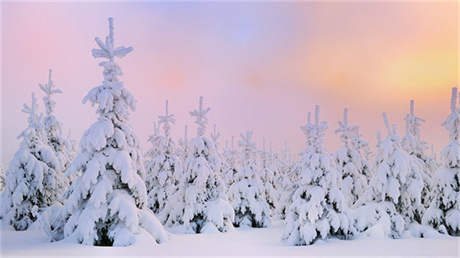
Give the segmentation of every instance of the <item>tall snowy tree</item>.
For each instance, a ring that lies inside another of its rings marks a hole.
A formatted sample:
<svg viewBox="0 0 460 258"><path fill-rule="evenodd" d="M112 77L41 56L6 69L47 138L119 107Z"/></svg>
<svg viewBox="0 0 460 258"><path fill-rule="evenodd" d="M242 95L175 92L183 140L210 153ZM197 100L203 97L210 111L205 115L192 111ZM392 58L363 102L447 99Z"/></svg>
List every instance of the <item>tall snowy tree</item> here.
<svg viewBox="0 0 460 258"><path fill-rule="evenodd" d="M405 229L413 222L420 222L424 209L421 201L423 184L422 171L422 165L420 161L407 153L401 146L401 139L396 131L396 126L391 127L385 112L383 117L388 136L378 144L378 149L374 160L375 171L370 181L369 189L363 195L362 200L366 200L369 206L375 204L377 211L373 222L382 225L384 236L394 238L400 238Z"/></svg>
<svg viewBox="0 0 460 258"><path fill-rule="evenodd" d="M361 139L360 140L359 127L357 126L352 126L348 124L348 109L344 108L343 121L339 121L339 127L335 132L336 134L340 134L340 138L343 144L343 145L335 154L335 163L336 161L338 171L342 178L341 183L341 190L345 198L346 204L349 208L357 201L359 197L365 190L367 186L367 180L365 175L368 175L370 169L367 161L360 150L368 144Z"/></svg>
<svg viewBox="0 0 460 258"><path fill-rule="evenodd" d="M181 183L183 191L178 192L179 197L175 196L174 210L166 223L169 225L179 225L185 233L225 232L232 228L232 222L234 217L234 213L232 208L228 201L226 194L226 187L219 171L215 168L215 164L219 164L218 159L213 141L206 137L205 133L208 120L206 116L210 109L203 106L203 97L200 97L199 108L191 112L191 116L195 117L195 122L198 126L197 131L197 136L190 142L189 149L189 153L184 168L184 174Z"/></svg>
<svg viewBox="0 0 460 258"><path fill-rule="evenodd" d="M244 134L241 134L239 144L242 149L241 152L241 163L235 175L235 182L230 186L229 195L231 195L232 205L235 212L235 216L234 225L238 227L242 226L251 227L267 227L270 223L270 208L265 196L265 192L263 183L258 173L258 169L256 159L256 145L252 138L252 131L248 131Z"/></svg>
<svg viewBox="0 0 460 258"><path fill-rule="evenodd" d="M335 170L332 158L323 150L323 140L327 126L327 122L320 122L319 113L319 106L315 105L315 120L312 124L309 118L306 125L302 129L307 139L307 149L303 152L300 164L302 168L301 172L299 185L293 195L292 200L286 215L286 227L283 236L283 240L292 245L308 245L313 243L319 239L325 239L330 237L347 238L353 234L353 229L350 220L345 212L343 195L339 188L339 173Z"/></svg>
<svg viewBox="0 0 460 258"><path fill-rule="evenodd" d="M457 106L457 88L452 88L451 113L442 124L449 133L449 144L441 151L441 160L442 164L437 173L434 188L434 198L429 208L426 212L423 218L423 223L430 225L439 231L454 236L460 236L460 110Z"/></svg>
<svg viewBox="0 0 460 258"><path fill-rule="evenodd" d="M177 155L175 143L170 136L170 125L175 123L174 115L168 113L168 101L166 101L165 115L159 116L159 125L163 125L164 136L160 136L157 132L149 138L152 144L152 148L146 153L147 161L145 162L146 174L146 184L148 196L148 205L151 210L159 216L160 220L164 222L169 215L169 212L164 210L165 207L170 198L178 189L180 181L178 177L182 174L182 162Z"/></svg>
<svg viewBox="0 0 460 258"><path fill-rule="evenodd" d="M96 38L99 49L92 49L92 55L96 58L106 58L99 65L103 67L104 80L102 84L90 90L83 100L83 103L90 102L97 107L98 120L86 130L80 142L80 151L69 167L68 174L78 176L69 189L68 197L61 212L62 218L51 221L49 230L52 240L58 240L64 237L88 245L126 246L135 243L137 234L147 231L156 242L163 242L168 237L161 224L154 215L147 207L147 194L144 182L145 177L142 156L137 137L128 122L130 113L135 107L135 99L118 78L122 73L120 68L115 61L116 57L121 58L132 51L133 47L114 47L114 36L113 19L109 17L109 34L104 42ZM53 225L53 222L60 222L64 224Z"/></svg>
<svg viewBox="0 0 460 258"><path fill-rule="evenodd" d="M411 155L420 160L422 165L421 175L423 180L422 199L422 203L427 209L431 201L432 197L431 195L433 182L432 177L434 176L437 166L435 159L431 156L427 155L425 152L428 148L426 142L421 139L420 130L421 124L426 121L421 118L416 116L414 110L414 102L412 99L410 102L410 112L406 115L405 119L406 125L406 134L402 139L401 144L402 148Z"/></svg>
<svg viewBox="0 0 460 258"><path fill-rule="evenodd" d="M6 172L6 188L2 196L2 209L3 221L11 225L17 230L26 230L37 218L42 209L52 205L58 201L61 193L59 183L59 177L57 174L57 168L59 168L59 162L56 158L54 151L47 145L47 139L43 124L43 116L37 114L37 105L35 96L33 93L31 106L24 104L22 111L28 115L28 126L18 137L21 141L19 149L15 154Z"/></svg>
<svg viewBox="0 0 460 258"><path fill-rule="evenodd" d="M50 68L48 76L48 82L45 84L39 84L40 89L45 93L43 100L46 111L43 122L48 144L54 151L58 162L58 167L56 167L56 181L58 194L60 197L67 188L69 184L69 179L64 174L75 154L74 151L74 147L72 141L63 135L61 123L57 119L54 114L56 102L52 99L53 95L62 93L62 91L55 86L51 77L52 71Z"/></svg>

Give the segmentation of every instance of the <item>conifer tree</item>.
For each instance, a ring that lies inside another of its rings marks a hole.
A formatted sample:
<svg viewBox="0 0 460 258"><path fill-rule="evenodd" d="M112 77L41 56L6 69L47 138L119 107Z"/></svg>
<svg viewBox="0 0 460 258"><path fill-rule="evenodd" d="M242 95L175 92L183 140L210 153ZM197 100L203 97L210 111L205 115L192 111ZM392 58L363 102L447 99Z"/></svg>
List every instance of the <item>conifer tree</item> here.
<svg viewBox="0 0 460 258"><path fill-rule="evenodd" d="M441 151L441 165L436 174L434 188L434 198L425 214L423 218L423 223L431 226L443 233L447 233L453 236L460 236L460 110L457 106L457 88L453 88L451 100L451 112L442 125L444 126L449 133L449 144Z"/></svg>
<svg viewBox="0 0 460 258"><path fill-rule="evenodd" d="M165 115L159 116L158 126L163 125L164 136L159 136L157 127L155 134L149 138L152 144L152 148L146 153L147 161L145 162L146 174L146 183L148 198L148 206L154 213L158 215L161 221L165 221L169 215L168 211L163 212L164 209L171 196L178 190L179 184L179 177L182 173L182 161L177 155L175 144L170 135L170 125L175 123L174 115L168 113L168 101L166 101Z"/></svg>
<svg viewBox="0 0 460 258"><path fill-rule="evenodd" d="M266 150L265 141L265 136L263 139L263 149L259 152L260 156L260 173L259 171L264 188L264 192L266 200L270 207L272 217L274 215L278 206L278 192L276 182L276 171L273 166L272 157L272 152Z"/></svg>
<svg viewBox="0 0 460 258"><path fill-rule="evenodd" d="M27 127L18 137L21 141L19 149L15 154L6 172L6 187L2 196L2 212L4 222L12 226L16 230L26 230L37 219L39 214L43 209L52 205L58 201L60 197L59 181L57 177L57 168L59 168L59 163L53 150L47 144L47 139L43 124L43 118L42 114L37 114L37 105L35 96L33 93L31 105L24 104L22 111L28 115L28 123Z"/></svg>
<svg viewBox="0 0 460 258"><path fill-rule="evenodd" d="M363 156L360 149L368 145L361 138L360 140L359 127L357 126L352 126L348 124L348 109L344 108L343 121L339 121L339 127L335 132L336 134L340 134L340 138L343 144L343 145L335 154L335 160L339 174L341 175L341 190L345 198L346 204L349 208L357 201L359 197L365 190L367 186L367 180L365 175L369 175L369 166L367 161Z"/></svg>
<svg viewBox="0 0 460 258"><path fill-rule="evenodd" d="M48 82L45 84L39 84L40 89L45 93L43 100L46 111L43 122L48 144L54 151L58 162L58 166L56 169L56 180L58 195L61 196L67 188L69 184L69 179L64 174L75 154L73 144L71 140L63 135L61 123L56 119L54 112L56 103L52 98L53 95L62 93L62 90L58 89L54 84L51 77L52 71L50 68L48 76Z"/></svg>
<svg viewBox="0 0 460 258"><path fill-rule="evenodd" d="M168 219L167 224L181 226L186 233L225 232L232 228L232 222L234 218L234 213L232 208L228 201L226 194L226 187L219 171L216 167L219 162L213 141L209 139L205 136L206 128L208 120L206 116L210 109L203 106L203 97L200 97L199 108L191 112L191 116L195 117L195 122L198 126L197 131L197 136L190 142L189 149L189 153L184 168L184 173L180 182L182 189L174 197L176 201L173 208L174 212Z"/></svg>
<svg viewBox="0 0 460 258"><path fill-rule="evenodd" d="M410 102L410 112L406 115L405 119L406 127L406 134L402 139L401 144L402 148L411 155L420 160L422 165L421 175L423 180L422 199L422 203L426 209L428 207L432 198L431 194L433 185L432 178L434 176L437 166L435 159L433 157L426 155L427 143L421 139L420 130L421 124L426 121L421 118L416 116L414 110L414 102L412 99Z"/></svg>
<svg viewBox="0 0 460 258"><path fill-rule="evenodd" d="M363 199L367 199L368 205L375 205L376 213L374 217L374 223L380 223L383 227L385 237L400 238L405 229L412 223L419 222L424 210L421 200L423 183L423 179L421 174L422 166L421 161L407 153L401 146L401 139L396 131L396 126L391 127L385 112L383 117L388 136L378 144L378 149L374 160L375 171L370 181L369 189L363 195Z"/></svg>
<svg viewBox="0 0 460 258"><path fill-rule="evenodd" d="M76 180L70 185L68 197L63 208L59 210L61 216L50 216L50 224L48 233L53 241L66 238L88 245L128 246L134 243L137 235L145 230L151 235L154 241L159 242L165 241L167 236L162 226L155 216L147 207L147 194L144 179L144 165L138 139L129 123L130 112L134 110L136 101L128 90L118 78L122 73L120 68L115 61L116 57L121 58L132 51L133 47L115 47L114 38L113 19L109 17L109 34L104 42L96 38L99 49L92 49L92 55L96 58L106 58L99 65L103 67L104 80L102 84L90 90L83 100L97 106L98 120L86 130L80 142L80 150L68 169L68 174L78 176Z"/></svg>
<svg viewBox="0 0 460 258"><path fill-rule="evenodd" d="M256 145L252 138L252 131L248 131L244 134L241 134L239 144L242 149L241 152L242 156L240 160L240 165L235 175L234 182L230 187L230 194L235 215L234 225L238 227L242 226L251 227L267 227L270 223L270 208L265 196L265 193L263 183L258 173L256 158Z"/></svg>
<svg viewBox="0 0 460 258"><path fill-rule="evenodd" d="M302 129L307 139L307 149L302 153L300 181L298 186L293 194L291 204L288 209L286 217L286 226L283 236L283 240L292 245L308 245L313 243L319 239L325 239L330 237L349 238L354 233L350 220L345 212L344 199L339 187L339 178L340 176L333 166L333 161L330 156L323 150L323 140L327 126L327 122L320 122L319 113L319 106L315 105L315 120L312 124L309 118L306 125Z"/></svg>

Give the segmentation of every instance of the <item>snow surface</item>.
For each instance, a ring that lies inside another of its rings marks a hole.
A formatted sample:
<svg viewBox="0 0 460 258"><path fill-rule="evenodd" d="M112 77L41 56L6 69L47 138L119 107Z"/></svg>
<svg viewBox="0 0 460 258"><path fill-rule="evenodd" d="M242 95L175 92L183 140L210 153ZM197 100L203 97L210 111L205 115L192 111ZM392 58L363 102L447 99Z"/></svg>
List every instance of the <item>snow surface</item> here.
<svg viewBox="0 0 460 258"><path fill-rule="evenodd" d="M451 237L427 239L419 238L397 239L378 239L366 238L355 240L335 240L317 241L314 245L306 246L290 246L283 244L280 240L284 226L281 221L276 221L268 228L237 229L225 233L203 234L171 234L169 241L157 245L149 234L144 233L134 245L127 247L96 247L61 241L50 243L40 231L34 228L28 231L16 231L3 227L1 231L1 249L0 256L66 256L70 255L85 256L140 256L144 255L153 256L281 256L373 256L377 255L392 256L443 256L460 257L460 237Z"/></svg>

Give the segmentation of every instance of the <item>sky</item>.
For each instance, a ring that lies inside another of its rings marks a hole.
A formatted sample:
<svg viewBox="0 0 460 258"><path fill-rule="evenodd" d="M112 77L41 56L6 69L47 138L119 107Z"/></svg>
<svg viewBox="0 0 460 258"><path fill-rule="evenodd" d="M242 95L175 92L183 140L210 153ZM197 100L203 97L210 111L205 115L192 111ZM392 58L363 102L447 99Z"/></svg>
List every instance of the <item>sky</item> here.
<svg viewBox="0 0 460 258"><path fill-rule="evenodd" d="M70 2L64 3L42 2L1 2L1 51L1 163L5 165L10 161L19 145L17 137L26 125L27 115L21 112L22 103L29 103L31 91L42 99L38 84L47 82L48 69L53 69L53 81L64 93L55 97L57 118L62 122L66 134L70 129L72 138L78 142L86 129L96 120L95 108L88 103L82 105L82 100L89 90L103 82L102 69L89 51L96 47L94 37L104 38L108 32L107 17L115 17L115 44L134 47L134 51L118 62L124 73L121 79L137 100L137 107L130 120L145 150L149 147L146 139L153 131L153 123L164 111L165 100L169 100L169 111L175 115L176 123L172 128L172 137L181 138L186 124L189 128L189 136L196 136L196 126L188 113L198 106L199 96L204 96L205 104L210 106L208 133L214 125L221 134L220 146L245 130L252 130L260 148L264 137L277 150L282 149L285 142L294 155L305 148L305 140L299 127L306 122L307 113L313 111L315 103L321 105L321 120L329 122L325 143L327 151L334 151L340 147L339 137L334 133L345 107L349 108L349 122L359 126L364 138L374 147L378 130L385 134L382 112L387 112L391 123L398 125L398 133L405 134L404 117L409 110L409 99L415 99L415 113L427 121L422 128L422 137L439 151L447 142L449 136L441 124L448 114L451 88L459 83L458 49L458 3L454 1L436 2L343 2L228 2L224 3L106 2Z"/></svg>

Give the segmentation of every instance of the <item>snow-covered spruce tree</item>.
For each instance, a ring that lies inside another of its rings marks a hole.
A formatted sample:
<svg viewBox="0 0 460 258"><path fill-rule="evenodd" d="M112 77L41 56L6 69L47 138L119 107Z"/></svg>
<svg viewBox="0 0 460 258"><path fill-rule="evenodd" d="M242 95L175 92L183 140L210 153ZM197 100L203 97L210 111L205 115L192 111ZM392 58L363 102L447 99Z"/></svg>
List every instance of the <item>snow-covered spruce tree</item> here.
<svg viewBox="0 0 460 258"><path fill-rule="evenodd" d="M0 191L4 191L6 184L5 176L6 170L1 164L0 167Z"/></svg>
<svg viewBox="0 0 460 258"><path fill-rule="evenodd" d="M56 167L56 189L58 192L58 196L61 196L67 188L69 184L69 179L63 174L69 165L75 154L74 151L74 146L72 146L72 142L67 137L63 136L61 124L56 118L54 112L56 103L52 98L53 95L63 93L60 89L56 88L51 78L52 72L50 68L48 76L48 82L45 84L39 84L40 89L45 93L43 100L46 111L46 113L43 119L44 128L46 135L48 145L54 150L58 163L58 167Z"/></svg>
<svg viewBox="0 0 460 258"><path fill-rule="evenodd" d="M180 198L175 195L174 211L168 219L167 224L179 225L185 233L225 232L231 229L234 216L233 210L226 196L226 187L220 174L219 170L215 169L214 164L218 164L216 152L213 142L204 135L208 121L206 116L210 108L203 108L203 97L200 97L199 109L189 113L196 118L195 122L198 126L197 131L197 136L190 142L189 149L189 153L184 168L184 173L181 179L182 191L178 192Z"/></svg>
<svg viewBox="0 0 460 258"><path fill-rule="evenodd" d="M146 230L156 242L163 242L168 237L161 224L154 215L147 207L147 195L144 180L144 170L142 156L137 137L129 124L129 114L135 107L135 99L117 78L122 74L120 67L115 62L116 57L121 58L133 50L131 47L114 47L113 20L109 17L109 34L104 42L96 38L99 49L92 49L92 55L96 58L104 58L108 60L99 63L103 68L104 80L102 84L90 90L83 100L83 104L88 101L97 106L98 120L84 134L80 142L80 149L78 154L71 164L67 173L71 175L79 175L69 188L68 197L59 217L51 214L52 221L48 233L53 241L66 238L86 245L125 246L133 244L136 239L136 235ZM53 226L53 222L64 222Z"/></svg>
<svg viewBox="0 0 460 258"><path fill-rule="evenodd" d="M225 160L225 166L223 170L223 179L227 186L229 186L233 184L235 180L235 176L237 172L238 168L239 159L238 156L238 152L234 147L234 136L232 136L231 145L231 146L226 145L223 152L223 156ZM228 195L229 201L231 201L231 197L232 196ZM229 190L229 187L226 188Z"/></svg>
<svg viewBox="0 0 460 258"><path fill-rule="evenodd" d="M278 191L279 199L279 204L277 208L278 212L277 211L278 216L282 219L286 218L287 211L290 205L292 200L292 196L297 188L299 172L298 174L298 165L290 159L289 150L285 141L285 147L281 155L276 155L274 160L276 165L274 166L277 171L277 177L276 181L279 186L279 193Z"/></svg>
<svg viewBox="0 0 460 258"><path fill-rule="evenodd" d="M6 172L6 187L2 196L2 209L3 221L8 224L13 226L15 230L26 230L37 218L42 209L52 205L60 198L60 192L56 175L59 164L53 151L47 144L47 140L43 124L42 114L37 115L37 105L35 96L33 93L31 106L24 104L22 111L28 115L28 127L17 137L22 140L18 151L15 154Z"/></svg>
<svg viewBox="0 0 460 258"><path fill-rule="evenodd" d="M184 127L184 136L178 140L178 148L176 148L177 155L181 160L184 165L186 158L187 160L189 149L189 142L187 133L188 129L188 127L186 124Z"/></svg>
<svg viewBox="0 0 460 258"><path fill-rule="evenodd" d="M343 121L339 121L339 127L335 132L336 134L340 134L340 138L343 144L343 145L335 154L335 160L338 171L342 178L340 187L345 199L347 207L351 207L365 190L367 186L367 180L365 175L369 175L369 166L367 161L363 156L360 150L362 147L367 146L367 143L360 139L359 128L358 126L352 126L348 124L348 109L344 108Z"/></svg>
<svg viewBox="0 0 460 258"><path fill-rule="evenodd" d="M252 138L252 131L248 131L244 134L242 134L239 143L242 155L240 165L234 178L235 182L230 186L229 193L235 213L234 225L238 227L242 226L249 227L267 227L270 223L270 208L265 196L264 186L258 173L256 158L256 145Z"/></svg>
<svg viewBox="0 0 460 258"><path fill-rule="evenodd" d="M428 147L426 142L421 139L420 132L420 126L425 120L416 116L414 110L414 102L412 99L410 102L410 113L407 114L405 118L406 126L406 135L402 138L401 145L404 150L421 161L422 166L421 175L423 179L422 199L422 203L426 209L431 202L432 198L431 192L432 192L433 181L432 178L434 175L437 168L436 160L433 157L426 154L425 151Z"/></svg>
<svg viewBox="0 0 460 258"><path fill-rule="evenodd" d="M292 245L308 245L313 243L319 239L325 239L330 237L347 238L351 237L354 231L349 218L344 209L344 199L338 183L340 175L335 169L333 165L333 161L330 155L324 151L323 146L324 133L327 128L327 122L319 122L319 106L315 105L315 122L311 124L310 119L302 129L307 137L307 148L303 153L300 163L302 167L300 182L294 194L286 216L286 227L283 236L283 240Z"/></svg>
<svg viewBox="0 0 460 258"><path fill-rule="evenodd" d="M148 207L158 216L163 223L169 216L169 212L164 209L171 196L178 190L179 184L179 180L178 175L182 175L182 162L176 153L176 147L174 142L170 136L170 125L175 123L174 115L168 113L168 101L166 101L166 110L164 115L160 116L158 124L163 126L164 136L160 136L157 131L148 139L152 144L152 148L146 154L147 159L145 163L146 173L146 184L148 196Z"/></svg>
<svg viewBox="0 0 460 258"><path fill-rule="evenodd" d="M277 190L275 170L273 168L272 157L272 153L266 150L265 142L265 138L263 138L263 146L261 151L259 151L260 157L260 171L257 173L260 175L263 185L265 198L270 207L272 217L274 215L278 206L278 199L279 199Z"/></svg>
<svg viewBox="0 0 460 258"><path fill-rule="evenodd" d="M396 238L400 238L405 229L412 223L420 221L424 208L421 202L423 179L421 174L422 166L421 161L407 153L401 146L401 139L397 134L395 124L391 129L386 113L383 113L383 117L388 136L379 143L374 162L375 170L370 182L369 187L358 201L357 206L361 205L363 201L367 203L367 207L375 207L375 213L364 220L373 221L367 224L357 220L357 227L360 231L378 222L385 237Z"/></svg>
<svg viewBox="0 0 460 258"><path fill-rule="evenodd" d="M423 224L430 225L439 231L454 236L460 236L460 111L456 106L457 88L453 88L452 92L451 109L451 113L443 123L442 125L448 130L450 142L441 152L441 160L442 164L437 173L434 188L434 198L430 206L424 215L423 220Z"/></svg>

